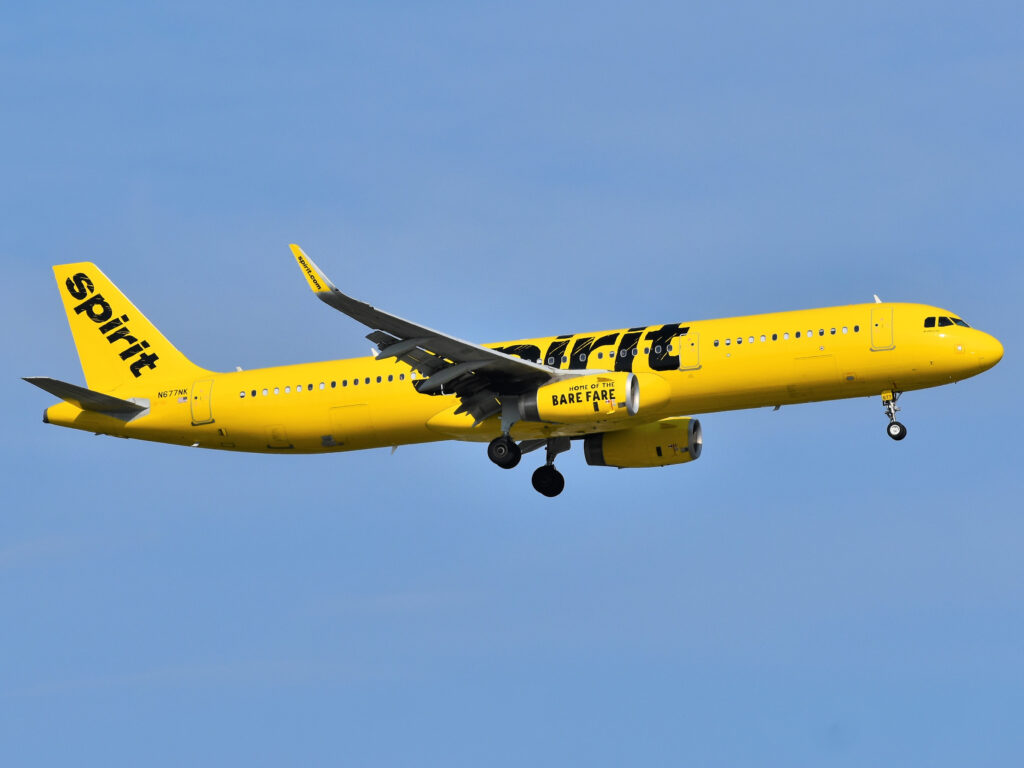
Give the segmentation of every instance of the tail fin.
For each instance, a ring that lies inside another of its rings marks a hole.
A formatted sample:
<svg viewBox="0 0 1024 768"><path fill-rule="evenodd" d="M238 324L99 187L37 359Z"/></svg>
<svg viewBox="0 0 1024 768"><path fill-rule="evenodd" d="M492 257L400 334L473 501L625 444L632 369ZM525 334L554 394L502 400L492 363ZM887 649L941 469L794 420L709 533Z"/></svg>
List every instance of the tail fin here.
<svg viewBox="0 0 1024 768"><path fill-rule="evenodd" d="M54 266L54 272L88 387L98 392L110 392L127 383L185 376L199 377L209 372L195 365L173 346L94 264L89 262Z"/></svg>

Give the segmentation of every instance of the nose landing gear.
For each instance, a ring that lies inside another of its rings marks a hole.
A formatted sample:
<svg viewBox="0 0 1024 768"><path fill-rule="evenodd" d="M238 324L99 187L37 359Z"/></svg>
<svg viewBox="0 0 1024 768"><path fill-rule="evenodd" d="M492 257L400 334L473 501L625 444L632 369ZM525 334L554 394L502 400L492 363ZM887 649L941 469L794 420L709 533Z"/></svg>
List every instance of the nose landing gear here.
<svg viewBox="0 0 1024 768"><path fill-rule="evenodd" d="M903 424L896 420L896 413L901 410L896 403L902 393L895 391L886 391L882 392L883 408L889 419L889 423L887 427L887 435L894 440L899 441L905 438L907 434L907 429Z"/></svg>

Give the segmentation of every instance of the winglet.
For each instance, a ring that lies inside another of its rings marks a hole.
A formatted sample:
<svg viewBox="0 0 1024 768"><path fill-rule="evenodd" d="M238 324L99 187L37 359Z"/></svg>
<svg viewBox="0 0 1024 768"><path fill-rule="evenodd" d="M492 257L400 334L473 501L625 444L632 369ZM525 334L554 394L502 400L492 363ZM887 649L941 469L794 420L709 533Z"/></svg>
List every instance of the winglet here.
<svg viewBox="0 0 1024 768"><path fill-rule="evenodd" d="M297 244L291 244L290 247L307 281L314 293L322 293L329 292L336 289L329 279L303 251Z"/></svg>

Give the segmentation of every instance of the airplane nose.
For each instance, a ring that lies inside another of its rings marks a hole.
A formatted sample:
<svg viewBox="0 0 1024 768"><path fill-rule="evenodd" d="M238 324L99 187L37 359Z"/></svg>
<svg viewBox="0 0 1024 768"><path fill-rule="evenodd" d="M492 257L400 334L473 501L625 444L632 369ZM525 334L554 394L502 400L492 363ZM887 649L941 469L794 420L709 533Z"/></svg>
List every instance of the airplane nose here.
<svg viewBox="0 0 1024 768"><path fill-rule="evenodd" d="M987 334L983 334L978 346L977 355L980 362L989 368L997 364L1002 358L1004 353L1004 349L1000 341L993 336Z"/></svg>

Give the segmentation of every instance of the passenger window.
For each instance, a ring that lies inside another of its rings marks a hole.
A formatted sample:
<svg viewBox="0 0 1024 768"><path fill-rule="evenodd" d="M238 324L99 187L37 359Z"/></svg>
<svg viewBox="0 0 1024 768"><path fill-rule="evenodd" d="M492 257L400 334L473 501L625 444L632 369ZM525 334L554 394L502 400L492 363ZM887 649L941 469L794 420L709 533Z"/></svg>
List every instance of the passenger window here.
<svg viewBox="0 0 1024 768"><path fill-rule="evenodd" d="M662 353L662 349L661 345L656 345L654 349L655 353L656 354L660 355ZM717 346L719 342L715 341L715 346Z"/></svg>
<svg viewBox="0 0 1024 768"><path fill-rule="evenodd" d="M749 343L753 344L755 340L753 336L750 336L748 340Z"/></svg>
<svg viewBox="0 0 1024 768"><path fill-rule="evenodd" d="M382 383L382 376L377 376L376 378L376 382L378 383Z"/></svg>
<svg viewBox="0 0 1024 768"><path fill-rule="evenodd" d="M936 324L936 317L927 317L924 321L924 328L934 328Z"/></svg>
<svg viewBox="0 0 1024 768"><path fill-rule="evenodd" d="M638 352L638 348L634 347L632 350L632 356L637 356Z"/></svg>
<svg viewBox="0 0 1024 768"><path fill-rule="evenodd" d="M403 373L401 373L399 377L400 380L403 381L405 380L405 374Z"/></svg>
<svg viewBox="0 0 1024 768"><path fill-rule="evenodd" d="M569 361L568 360L567 356L562 356L561 359L561 364L565 364Z"/></svg>
<svg viewBox="0 0 1024 768"><path fill-rule="evenodd" d="M245 398L245 391L241 391L240 394L240 398Z"/></svg>
<svg viewBox="0 0 1024 768"><path fill-rule="evenodd" d="M669 344L667 347L667 351L671 353L672 352L674 351L674 348L672 344Z"/></svg>
<svg viewBox="0 0 1024 768"><path fill-rule="evenodd" d="M824 329L819 329L819 336L824 336Z"/></svg>
<svg viewBox="0 0 1024 768"><path fill-rule="evenodd" d="M650 348L646 347L644 349L644 354L647 355L649 354L649 349Z"/></svg>
<svg viewBox="0 0 1024 768"><path fill-rule="evenodd" d="M853 330L855 333L859 332L859 325L855 325L853 328Z"/></svg>
<svg viewBox="0 0 1024 768"><path fill-rule="evenodd" d="M388 378L388 382L393 382L394 377L392 376L394 375L389 375Z"/></svg>
<svg viewBox="0 0 1024 768"><path fill-rule="evenodd" d="M599 352L598 355L598 359L603 359L604 354L603 352Z"/></svg>
<svg viewBox="0 0 1024 768"><path fill-rule="evenodd" d="M290 393L290 386L286 386L285 388L285 392L286 394Z"/></svg>
<svg viewBox="0 0 1024 768"><path fill-rule="evenodd" d="M552 366L554 363L554 357L548 357L547 360L547 365Z"/></svg>
<svg viewBox="0 0 1024 768"><path fill-rule="evenodd" d="M945 327L952 326L954 322L947 317L938 317L938 327Z"/></svg>
<svg viewBox="0 0 1024 768"><path fill-rule="evenodd" d="M268 389L264 388L262 391L262 395L265 396L269 395L268 394Z"/></svg>
<svg viewBox="0 0 1024 768"><path fill-rule="evenodd" d="M832 335L836 335L836 328L834 327L830 329L830 334Z"/></svg>
<svg viewBox="0 0 1024 768"><path fill-rule="evenodd" d="M808 330L807 332L807 336L808 338L813 337L814 333L813 330Z"/></svg>
<svg viewBox="0 0 1024 768"><path fill-rule="evenodd" d="M319 384L319 388L320 390L324 390L325 388L325 384L324 382L320 382Z"/></svg>
<svg viewBox="0 0 1024 768"><path fill-rule="evenodd" d="M331 389L336 388L336 381L331 381Z"/></svg>
<svg viewBox="0 0 1024 768"><path fill-rule="evenodd" d="M719 340L715 339L713 343L714 346L717 347L719 346Z"/></svg>
<svg viewBox="0 0 1024 768"><path fill-rule="evenodd" d="M800 338L801 336L801 332L798 331L794 333L795 338Z"/></svg>
<svg viewBox="0 0 1024 768"><path fill-rule="evenodd" d="M364 382L367 385L371 383L371 381L370 377L365 377Z"/></svg>
<svg viewBox="0 0 1024 768"><path fill-rule="evenodd" d="M417 378L417 372L413 370L410 374L410 380L416 380Z"/></svg>
<svg viewBox="0 0 1024 768"><path fill-rule="evenodd" d="M252 398L257 396L257 390L252 390L251 393Z"/></svg>
<svg viewBox="0 0 1024 768"><path fill-rule="evenodd" d="M586 357L585 353L580 353L578 357L579 361L581 362L585 362L586 358Z"/></svg>
<svg viewBox="0 0 1024 768"><path fill-rule="evenodd" d="M789 334L788 332L784 332L783 337L784 340L788 340L789 338Z"/></svg>
<svg viewBox="0 0 1024 768"><path fill-rule="evenodd" d="M742 337L738 337L736 340L737 345L739 345L743 343L743 341Z"/></svg>
<svg viewBox="0 0 1024 768"><path fill-rule="evenodd" d="M777 333L773 333L771 337L772 341L774 341L778 340L778 335Z"/></svg>
<svg viewBox="0 0 1024 768"><path fill-rule="evenodd" d="M847 334L848 332L848 328L844 326L843 328L842 326L842 334Z"/></svg>
<svg viewBox="0 0 1024 768"><path fill-rule="evenodd" d="M280 392L279 387L275 387L273 391L275 395L279 394Z"/></svg>
<svg viewBox="0 0 1024 768"><path fill-rule="evenodd" d="M760 337L760 341L763 343L767 341L766 335L762 334Z"/></svg>
<svg viewBox="0 0 1024 768"><path fill-rule="evenodd" d="M359 382L359 380L358 378L354 378L352 384L353 382L353 386L357 386Z"/></svg>
<svg viewBox="0 0 1024 768"><path fill-rule="evenodd" d="M342 382L342 386L343 388L348 386L348 382L347 380L343 380Z"/></svg>
<svg viewBox="0 0 1024 768"><path fill-rule="evenodd" d="M731 339L727 338L725 340L725 345L728 346L731 344Z"/></svg>

